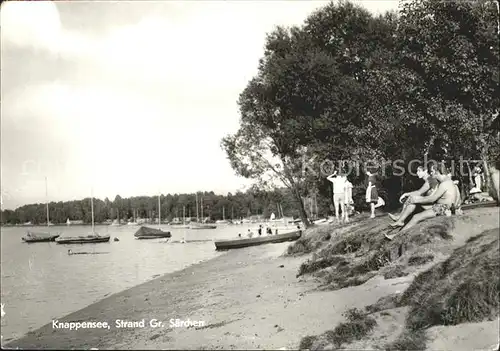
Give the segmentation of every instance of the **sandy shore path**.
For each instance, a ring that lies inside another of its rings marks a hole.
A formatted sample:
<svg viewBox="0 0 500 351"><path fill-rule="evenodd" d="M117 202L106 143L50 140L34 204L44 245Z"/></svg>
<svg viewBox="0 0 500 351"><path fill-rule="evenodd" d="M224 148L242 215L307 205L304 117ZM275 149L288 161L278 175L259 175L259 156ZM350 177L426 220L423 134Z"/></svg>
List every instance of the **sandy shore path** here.
<svg viewBox="0 0 500 351"><path fill-rule="evenodd" d="M404 290L413 277L389 280L373 279L365 284L362 289L354 287L331 292L317 291L315 281L299 281L296 277L298 268L305 258L281 257L289 243L283 243L236 250L231 251L216 258L164 276L116 294L60 319L60 322L108 321L110 329L63 330L53 328L52 322L4 346L11 348L78 349L245 349L262 349L297 348L301 338L309 334L316 334L333 328L336 324L344 319L341 314L349 308L363 306L374 303L382 296ZM205 321L205 327L170 327L170 319ZM132 321L145 320L145 327L123 329L114 327L117 319ZM153 328L148 323L153 319L163 322L165 326Z"/></svg>

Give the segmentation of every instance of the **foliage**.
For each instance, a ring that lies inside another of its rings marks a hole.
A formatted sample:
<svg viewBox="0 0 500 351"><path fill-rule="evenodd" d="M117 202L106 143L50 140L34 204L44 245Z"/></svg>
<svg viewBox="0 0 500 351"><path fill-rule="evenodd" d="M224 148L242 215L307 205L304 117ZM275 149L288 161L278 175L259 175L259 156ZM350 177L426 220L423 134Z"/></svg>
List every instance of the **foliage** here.
<svg viewBox="0 0 500 351"><path fill-rule="evenodd" d="M222 219L224 214L226 219L238 219L254 215L259 215L269 218L272 213L278 214L277 209L280 203L285 216L298 216L292 195L285 189L278 189L271 191L264 191L252 188L245 192L230 193L226 196L217 195L212 192L199 193L197 198L203 197L204 215L214 220ZM123 220L133 219L135 214L136 218L157 218L158 202L158 196L144 196L125 198L117 195L114 201L94 199L95 222L99 223L109 219L115 219L119 218ZM49 202L50 223L65 223L67 219L74 220L82 220L86 223L91 223L91 210L90 197L82 200L63 202ZM169 221L175 218L182 218L184 212L186 217L196 218L196 194L170 194L161 196L161 218ZM13 210L2 210L1 224L20 224L30 221L34 224L46 223L46 204L28 204ZM329 208L318 206L320 213L326 213Z"/></svg>

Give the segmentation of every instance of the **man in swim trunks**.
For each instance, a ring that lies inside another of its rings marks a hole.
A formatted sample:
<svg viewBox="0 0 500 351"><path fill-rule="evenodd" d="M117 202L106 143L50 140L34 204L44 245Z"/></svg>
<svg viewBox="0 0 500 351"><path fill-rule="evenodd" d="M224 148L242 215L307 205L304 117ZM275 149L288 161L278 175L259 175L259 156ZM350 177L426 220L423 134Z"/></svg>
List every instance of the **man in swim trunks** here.
<svg viewBox="0 0 500 351"><path fill-rule="evenodd" d="M412 227L416 224L426 219L432 218L436 216L448 215L451 210L452 206L456 200L456 194L455 185L449 175L449 171L445 165L443 163L431 166L430 175L439 181L439 185L436 191L428 196L422 196L414 195L409 198L410 203L407 207L420 205L426 209L422 213L417 214L405 225L400 221L395 222L392 226L394 227L398 226L405 227L402 229L407 229ZM386 235L389 240L395 235L390 236Z"/></svg>
<svg viewBox="0 0 500 351"><path fill-rule="evenodd" d="M430 176L427 169L421 165L417 169L417 176L425 181L421 188L415 191L407 193L402 194L399 200L401 204L406 197L401 213L397 216L389 213L389 217L394 221L399 222L404 222L409 215L414 212L415 208L411 207L413 206L408 207L409 203L409 198L412 196L419 195L428 196L432 194L438 187L439 183L436 179Z"/></svg>
<svg viewBox="0 0 500 351"><path fill-rule="evenodd" d="M343 219L348 220L346 208L347 199L346 194L346 177L342 174L337 174L337 170L326 179L332 182L333 188L332 192L333 194L333 199L335 210L335 215L337 220L339 220L339 213L340 207L342 210L342 215Z"/></svg>

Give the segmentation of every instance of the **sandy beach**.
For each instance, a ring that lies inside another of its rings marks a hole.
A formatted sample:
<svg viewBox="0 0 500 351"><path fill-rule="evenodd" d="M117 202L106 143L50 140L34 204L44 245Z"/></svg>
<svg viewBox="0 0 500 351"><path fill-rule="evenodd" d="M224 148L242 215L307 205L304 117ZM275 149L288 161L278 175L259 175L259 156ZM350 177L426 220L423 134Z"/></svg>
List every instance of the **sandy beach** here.
<svg viewBox="0 0 500 351"><path fill-rule="evenodd" d="M294 257L283 255L290 243L282 243L235 250L230 251L216 258L164 276L114 295L60 319L59 322L109 322L110 329L87 329L73 330L55 329L50 323L5 346L9 348L50 349L280 349L297 349L303 336L317 335L333 329L346 318L341 315L350 308L362 309L377 302L381 297L403 293L418 273L430 267L435 263L428 263L405 276L387 279L379 273L363 284L336 290L319 289L320 279L314 276L296 277L300 265L312 255ZM399 334L407 310L403 307L373 314L378 319L378 327L365 339L354 343L347 348L373 348L393 339ZM450 250L461 245L469 237L486 229L498 228L498 208L475 210L460 220L470 224L458 231L466 230L467 234L450 243ZM427 348L454 346L459 343L458 333L464 328L486 329L489 337L479 341L485 344L495 343L492 331L498 323L487 322L470 327L436 327L428 332L432 339ZM170 327L170 319L203 321L205 326L179 327ZM138 321L144 320L146 327L116 328L115 320ZM160 327L149 326L151 320L162 321L164 325ZM470 341L467 345L482 346ZM441 336L452 333L443 341ZM480 226L474 225L478 221L483 222ZM386 218L376 219L382 223Z"/></svg>
<svg viewBox="0 0 500 351"><path fill-rule="evenodd" d="M321 332L332 327L343 319L342 312L351 307L374 303L382 296L402 290L408 285L408 278L386 281L373 280L360 292L353 295L351 288L330 292L313 291L317 285L314 281L296 280L297 269L304 258L280 257L289 244L284 243L231 251L217 258L162 277L114 295L60 319L61 322L107 321L111 326L110 330L98 329L73 331L52 328L52 322L7 345L8 348L79 349L97 348L102 349L263 349L296 348L303 335ZM169 319L188 320L204 321L207 326L200 328L169 328ZM116 329L114 321L118 319L132 321L146 320L146 328ZM165 328L152 328L147 325L152 318L165 322Z"/></svg>

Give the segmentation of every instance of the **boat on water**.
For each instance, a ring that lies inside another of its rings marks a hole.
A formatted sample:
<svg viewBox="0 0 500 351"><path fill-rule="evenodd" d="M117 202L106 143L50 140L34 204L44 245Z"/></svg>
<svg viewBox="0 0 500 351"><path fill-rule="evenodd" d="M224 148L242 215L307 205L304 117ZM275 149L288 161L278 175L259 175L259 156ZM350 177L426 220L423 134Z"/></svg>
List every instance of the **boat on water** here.
<svg viewBox="0 0 500 351"><path fill-rule="evenodd" d="M158 197L158 227L157 229L144 226L142 226L135 232L134 237L141 240L148 239L168 238L172 237L170 231L164 231L160 228L161 220L161 207L160 194Z"/></svg>
<svg viewBox="0 0 500 351"><path fill-rule="evenodd" d="M136 214L134 209L133 216L133 220L128 222L127 223L128 226L135 226L139 225L136 219Z"/></svg>
<svg viewBox="0 0 500 351"><path fill-rule="evenodd" d="M30 232L28 231L26 235L22 237L22 241L25 242L29 243L38 242L52 242L56 240L61 234L59 233L41 232L33 233L35 232Z"/></svg>
<svg viewBox="0 0 500 351"><path fill-rule="evenodd" d="M198 195L196 192L196 204L197 220L196 222L189 225L189 229L197 230L208 229L216 229L218 225L208 223L204 223L200 221L200 217L198 215ZM203 218L203 196L200 201L201 201L200 210L201 208L201 218Z"/></svg>
<svg viewBox="0 0 500 351"><path fill-rule="evenodd" d="M22 241L27 243L44 242L51 242L56 240L56 238L60 237L61 233L57 232L58 233L44 232L36 232L28 231L24 237L22 237ZM47 227L54 226L50 221L49 214L48 191L47 186L47 178L45 178L46 195L47 199L46 205Z"/></svg>
<svg viewBox="0 0 500 351"><path fill-rule="evenodd" d="M95 232L94 213L93 199L93 195L91 191L91 205L92 227L92 233L86 236L63 237L59 237L55 240L57 244L77 244L92 243L96 243L109 242L110 238L110 235L101 235Z"/></svg>
<svg viewBox="0 0 500 351"><path fill-rule="evenodd" d="M64 237L59 237L55 240L57 244L77 244L92 243L96 243L109 242L110 240L110 236L108 235L100 235L97 233L93 233L86 236Z"/></svg>
<svg viewBox="0 0 500 351"><path fill-rule="evenodd" d="M137 232L133 235L138 239L150 239L165 238L169 238L172 236L171 235L170 231L164 231L160 229L153 228L142 226L136 231Z"/></svg>
<svg viewBox="0 0 500 351"><path fill-rule="evenodd" d="M208 229L216 229L217 227L217 225L205 223L194 223L196 224L191 224L189 227L189 229L197 230Z"/></svg>
<svg viewBox="0 0 500 351"><path fill-rule="evenodd" d="M289 241L293 241L299 239L303 231L299 230L287 233L274 235L265 235L249 238L243 238L226 240L222 240L214 241L215 246L217 250L225 250L241 248L271 243L279 243Z"/></svg>

